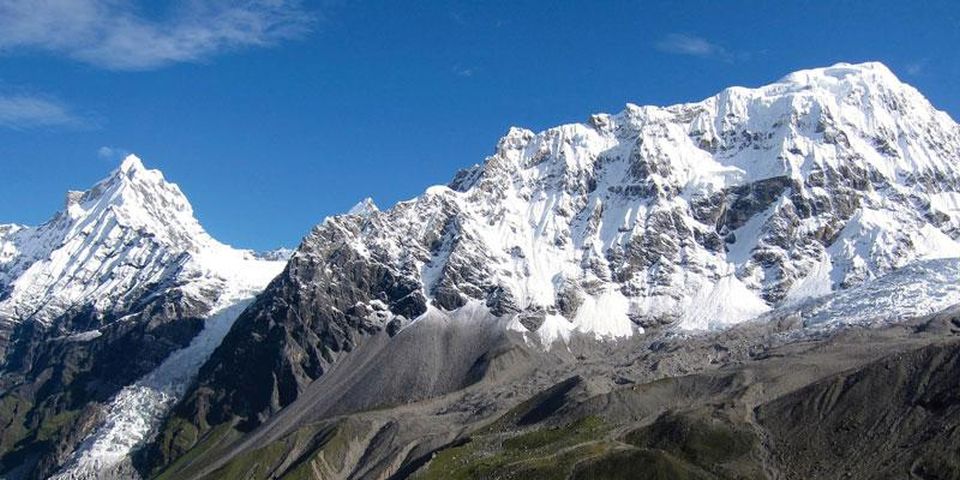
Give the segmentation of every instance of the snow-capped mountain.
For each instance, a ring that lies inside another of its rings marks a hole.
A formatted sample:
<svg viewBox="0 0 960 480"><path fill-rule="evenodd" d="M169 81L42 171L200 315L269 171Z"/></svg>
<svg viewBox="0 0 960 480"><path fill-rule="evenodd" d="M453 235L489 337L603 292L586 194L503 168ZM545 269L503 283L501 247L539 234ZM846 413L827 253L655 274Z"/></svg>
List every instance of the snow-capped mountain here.
<svg viewBox="0 0 960 480"><path fill-rule="evenodd" d="M529 343L546 349L577 334L611 340L661 328L689 330L717 329L867 282L918 261L960 256L960 126L879 63L801 70L763 88L730 88L700 102L664 107L628 105L622 113L593 115L588 121L535 132L513 127L484 162L459 173L449 185L428 188L423 195L381 211L366 200L345 215L327 218L304 239L283 273L239 319L198 376L198 383L179 407L159 448L162 464L183 454L210 426L233 422L246 432L293 402L342 358L375 355L383 341L378 332L401 336L420 320L450 325L487 321L494 328L518 333ZM416 377L427 387L389 400L397 403L442 394L463 383ZM490 359L483 354L463 369L482 368ZM183 421L202 433L180 438ZM465 360L448 351L451 368ZM910 298L911 305L939 305Z"/></svg>
<svg viewBox="0 0 960 480"><path fill-rule="evenodd" d="M693 329L710 328L750 318L772 306L854 285L918 259L960 255L957 202L960 185L960 137L957 124L929 104L915 89L903 84L882 64L870 63L796 72L771 85L757 89L731 88L701 102L663 108L631 106L617 115L595 115L588 123L560 126L538 134L516 128L500 141L496 153L483 164L462 174L449 188L431 188L425 196L386 215L408 217L396 223L413 235L419 228L405 211L432 210L421 218L457 218L457 225L445 231L445 240L418 264L426 295L448 309L473 299L507 311L544 312L540 333L577 330L615 336L629 334L634 325L647 326L666 322ZM379 238L365 241L368 251L395 251ZM463 269L478 263L484 266L465 275Z"/></svg>
<svg viewBox="0 0 960 480"><path fill-rule="evenodd" d="M71 465L63 478L94 478L119 466L129 452L145 438L184 390L240 313L282 268L290 252L279 250L262 254L232 248L212 238L195 219L190 203L175 184L167 182L160 171L146 169L138 157L128 156L114 172L85 192L68 192L65 208L39 227L0 225L0 346L2 365L0 403L8 405L0 432L1 449L17 460L3 460L1 475L20 469L38 478L48 477L69 460ZM51 440L36 437L39 430L55 434Z"/></svg>
<svg viewBox="0 0 960 480"><path fill-rule="evenodd" d="M513 127L484 162L459 173L449 185L430 187L422 195L381 211L370 198L316 226L296 250L259 253L231 248L206 234L180 190L131 155L107 178L86 192L70 192L64 210L40 227L0 225L0 346L5 370L0 387L0 447L19 463L1 465L0 474L19 469L77 479L128 467L129 453L153 437L152 466L163 466L233 426L237 440L295 402L315 406L336 397L357 408L428 398L462 388L483 374L505 338L542 352L578 336L606 341L664 329L711 331L752 319L798 318L813 328L895 321L901 315L928 315L960 300L960 290L953 287L960 255L960 126L879 63L807 69L760 88L733 87L700 102L664 107L627 106L625 111L539 132ZM158 436L152 435L171 407L186 394ZM333 392L314 381L333 372ZM38 437L40 432L55 432L56 443Z"/></svg>
<svg viewBox="0 0 960 480"><path fill-rule="evenodd" d="M665 107L628 107L617 115L595 115L586 123L560 126L537 134L514 127L498 144L496 152L482 164L461 173L449 186L429 188L424 195L383 212L361 207L363 214L329 219L319 230L340 230L350 248L415 283L428 304L451 312L471 301L485 303L496 315L517 315L516 329L530 330L548 341L578 331L609 337L623 336L650 326L672 323L687 329L713 328L751 318L772 307L862 283L918 259L960 256L960 127L878 62L799 71L761 89L731 88L701 102Z"/></svg>
<svg viewBox="0 0 960 480"><path fill-rule="evenodd" d="M234 249L217 241L204 231L195 218L190 204L176 185L166 182L161 172L145 169L140 159L131 155L107 178L86 192L68 192L64 209L48 222L38 227L0 225L0 324L7 327L27 321L35 321L50 327L58 317L92 307L90 328L96 328L100 318L130 312L137 302L147 301L151 291L175 288L192 298L215 302L219 298L234 298L259 291L278 271L278 263L260 260L253 252Z"/></svg>

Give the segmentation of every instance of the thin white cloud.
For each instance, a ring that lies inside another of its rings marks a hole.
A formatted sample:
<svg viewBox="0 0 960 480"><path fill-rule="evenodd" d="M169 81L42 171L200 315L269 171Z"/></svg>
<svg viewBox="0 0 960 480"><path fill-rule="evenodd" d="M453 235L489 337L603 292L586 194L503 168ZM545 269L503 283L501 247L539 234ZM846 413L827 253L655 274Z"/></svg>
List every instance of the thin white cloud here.
<svg viewBox="0 0 960 480"><path fill-rule="evenodd" d="M87 125L87 121L78 116L68 107L56 99L24 94L0 94L0 127L18 130L47 127L81 127Z"/></svg>
<svg viewBox="0 0 960 480"><path fill-rule="evenodd" d="M925 72L928 61L925 58L918 61L911 63L906 66L906 71L908 75L913 76L922 76Z"/></svg>
<svg viewBox="0 0 960 480"><path fill-rule="evenodd" d="M102 159L112 161L122 158L126 157L130 152L126 149L121 147L105 146L101 146L97 151L97 156Z"/></svg>
<svg viewBox="0 0 960 480"><path fill-rule="evenodd" d="M716 59L724 61L732 61L735 57L730 51L719 45L700 37L684 34L674 33L668 35L659 41L656 45L657 49L666 53Z"/></svg>
<svg viewBox="0 0 960 480"><path fill-rule="evenodd" d="M479 70L475 67L470 67L459 65L455 65L453 69L453 73L458 76L463 77L471 77Z"/></svg>
<svg viewBox="0 0 960 480"><path fill-rule="evenodd" d="M0 0L0 52L10 54L28 51L39 51L68 57L78 61L113 70L148 70L176 63L201 61L222 52L252 47L263 47L306 34L315 19L315 15L302 6L300 0L182 0L158 17L145 15L143 11L148 1L135 2L118 0Z"/></svg>

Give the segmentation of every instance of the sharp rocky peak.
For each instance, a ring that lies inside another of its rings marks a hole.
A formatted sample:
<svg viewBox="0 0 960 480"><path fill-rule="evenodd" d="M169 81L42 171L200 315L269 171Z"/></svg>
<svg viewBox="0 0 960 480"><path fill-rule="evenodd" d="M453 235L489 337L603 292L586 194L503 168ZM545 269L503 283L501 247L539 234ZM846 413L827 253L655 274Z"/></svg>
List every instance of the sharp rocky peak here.
<svg viewBox="0 0 960 480"><path fill-rule="evenodd" d="M354 205L347 213L349 215L353 215L366 216L379 211L378 207L371 197L366 197L361 201Z"/></svg>
<svg viewBox="0 0 960 480"><path fill-rule="evenodd" d="M138 157L130 154L111 174L88 190L68 192L64 208L49 221L37 227L11 227L0 230L0 324L30 319L49 322L69 309L93 305L96 312L130 307L130 303L159 285L192 286L192 295L197 298L211 297L200 284L230 283L241 291L253 285L261 287L278 268L261 269L257 265L274 262L260 261L252 251L236 250L213 239L196 220L191 205L177 185L167 181L159 170L147 169Z"/></svg>
<svg viewBox="0 0 960 480"><path fill-rule="evenodd" d="M168 182L159 170L145 168L141 160L134 155L129 155L109 176L85 192L70 192L67 197L66 208L59 217L64 216L72 220L77 226L105 221L107 216L124 227L136 229L151 235L162 242L192 250L211 240L195 218L191 204L176 184Z"/></svg>

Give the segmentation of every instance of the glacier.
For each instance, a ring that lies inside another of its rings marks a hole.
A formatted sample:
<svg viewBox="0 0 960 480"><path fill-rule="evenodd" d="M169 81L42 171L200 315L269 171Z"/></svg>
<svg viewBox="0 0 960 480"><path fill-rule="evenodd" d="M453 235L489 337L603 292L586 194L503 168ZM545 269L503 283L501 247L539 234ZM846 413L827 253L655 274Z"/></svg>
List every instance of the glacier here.
<svg viewBox="0 0 960 480"><path fill-rule="evenodd" d="M215 307L205 322L205 327L192 341L190 345L171 354L161 365L134 384L127 386L106 405L105 421L73 453L63 470L50 478L60 480L88 480L102 477L106 473L129 467L125 462L133 451L144 444L155 431L164 417L182 396L199 369L222 340L239 315L253 300L252 296L242 298L242 294L255 295L255 290L230 295L222 301L224 305ZM130 470L126 475L135 476Z"/></svg>

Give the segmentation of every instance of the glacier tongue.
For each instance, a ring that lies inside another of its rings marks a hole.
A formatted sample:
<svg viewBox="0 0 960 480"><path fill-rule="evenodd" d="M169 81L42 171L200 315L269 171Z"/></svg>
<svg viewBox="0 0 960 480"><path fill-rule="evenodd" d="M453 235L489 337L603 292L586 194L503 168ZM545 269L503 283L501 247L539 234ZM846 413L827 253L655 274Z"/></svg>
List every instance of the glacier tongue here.
<svg viewBox="0 0 960 480"><path fill-rule="evenodd" d="M881 326L900 321L919 318L943 311L960 303L960 259L953 258L918 261L868 282L850 288L807 300L798 304L786 306L759 317L763 319L797 316L808 330L799 334L807 335L810 331L850 326Z"/></svg>
<svg viewBox="0 0 960 480"><path fill-rule="evenodd" d="M125 387L106 405L106 418L99 428L74 452L61 472L51 478L65 480L93 479L100 478L116 469L130 466L125 464L130 454L154 433L166 414L182 396L200 367L219 344L241 312L253 301L253 297L241 298L234 293L221 300L222 306L217 308L205 322L205 327L192 341L190 345L173 353L153 371L135 383ZM242 292L249 296L256 292Z"/></svg>

